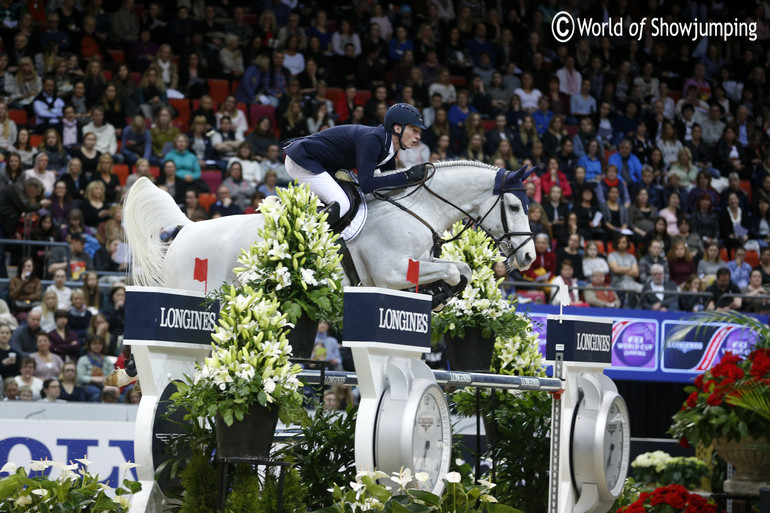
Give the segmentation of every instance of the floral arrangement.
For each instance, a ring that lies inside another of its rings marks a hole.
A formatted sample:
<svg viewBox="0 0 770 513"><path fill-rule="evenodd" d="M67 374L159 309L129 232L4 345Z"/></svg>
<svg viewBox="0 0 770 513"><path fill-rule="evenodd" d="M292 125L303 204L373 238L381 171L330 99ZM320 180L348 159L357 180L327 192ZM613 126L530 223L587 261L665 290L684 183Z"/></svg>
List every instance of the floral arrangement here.
<svg viewBox="0 0 770 513"><path fill-rule="evenodd" d="M466 484L458 472L449 472L445 479L446 488L441 496L436 495L426 489L428 478L427 473L418 473L413 476L408 468L389 476L383 472L359 472L349 488L343 488L335 484L331 490L335 501L332 506L318 510L316 513L344 513L408 511L412 513L453 513L459 511L466 513L519 513L516 509L499 503L490 492L495 485L489 481L479 480L478 484ZM395 487L378 483L378 479L386 479L395 484Z"/></svg>
<svg viewBox="0 0 770 513"><path fill-rule="evenodd" d="M755 349L745 357L727 352L719 363L696 378L693 385L685 388L689 395L680 411L675 414L669 433L680 440L681 445L702 443L708 445L715 439L724 438L728 441L737 441L744 437L761 438L770 432L770 326L753 317L734 312L720 312L698 316L698 321L719 322L735 324L751 330L756 338Z"/></svg>
<svg viewBox="0 0 770 513"><path fill-rule="evenodd" d="M292 348L285 336L288 325L285 314L280 312L278 300L246 284L240 287L225 286L222 293L219 325L213 335L212 353L203 363L196 366L196 374L177 385L178 391L170 398L176 402L181 402L189 412L186 418L213 418L219 415L229 427L236 420L241 421L253 403L257 402L263 406L276 405L279 409L279 417L286 425L301 419L302 407L301 385L297 377L302 367L290 362Z"/></svg>
<svg viewBox="0 0 770 513"><path fill-rule="evenodd" d="M700 442L708 445L716 438L725 438L729 441L748 436L758 439L770 433L770 419L747 407L740 405L745 393L751 393L761 389L766 392L770 384L770 350L766 348L754 349L746 358L729 352L724 355L719 363L696 378L693 386L689 386L684 389L690 393L681 410L674 415L670 433L686 446L688 442L695 444Z"/></svg>
<svg viewBox="0 0 770 513"><path fill-rule="evenodd" d="M695 457L673 457L662 451L641 454L630 464L638 481L650 484L659 483L679 484L688 489L697 489L703 478L708 477L709 473L707 463Z"/></svg>
<svg viewBox="0 0 770 513"><path fill-rule="evenodd" d="M279 301L281 311L285 313L290 323L296 323L304 311L314 320L322 318L335 322L341 317L343 300L341 283L343 274L340 264L342 256L338 254L337 235L332 232L326 222L327 214L318 212L318 198L311 193L307 185L291 186L277 191L278 197L267 198L259 208L264 217L264 225L259 231L260 238L247 250L243 250L238 262L244 266L233 269L241 284L264 290Z"/></svg>
<svg viewBox="0 0 770 513"><path fill-rule="evenodd" d="M460 294L447 301L446 306L432 317L432 335L434 340L438 340L448 332L463 337L467 327L480 328L485 337L494 335L502 337L515 335L515 330L511 328L511 322L517 318L514 303L503 298L499 286L502 280L495 280L493 267L500 257L493 240L480 230L467 229L459 222L454 224L450 230L443 235L449 241L442 246L441 259L468 263L472 272L472 279Z"/></svg>
<svg viewBox="0 0 770 513"><path fill-rule="evenodd" d="M673 484L663 487L656 488L653 492L643 492L636 501L629 505L618 509L618 513L720 513L712 501L708 500L697 494L691 494L681 485Z"/></svg>
<svg viewBox="0 0 770 513"><path fill-rule="evenodd" d="M87 473L85 469L90 463L85 457L69 465L47 460L35 461L30 464L31 478L24 468L9 462L0 469L0 474L8 474L0 479L0 511L11 513L34 511L93 511L123 513L129 511L131 496L141 490L141 482L125 479L125 473L138 465L129 462L119 465L124 478L121 487L112 489L99 481L98 476ZM54 478L48 477L51 467L60 470L58 477Z"/></svg>

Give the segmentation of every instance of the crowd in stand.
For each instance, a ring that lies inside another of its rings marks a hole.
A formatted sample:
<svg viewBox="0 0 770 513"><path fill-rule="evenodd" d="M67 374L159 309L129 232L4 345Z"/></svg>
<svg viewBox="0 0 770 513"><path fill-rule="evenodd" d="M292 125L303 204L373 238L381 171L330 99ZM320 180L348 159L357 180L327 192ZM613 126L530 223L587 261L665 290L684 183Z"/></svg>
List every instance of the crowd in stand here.
<svg viewBox="0 0 770 513"><path fill-rule="evenodd" d="M310 134L340 124L380 124L389 105L404 101L421 109L426 127L419 145L398 155L403 167L446 159L471 159L514 170L529 163L538 167L526 184L538 257L528 271L510 275L499 265L498 277L533 281L533 290L504 285L504 291L559 304L695 311L712 308L766 311L770 278L770 91L765 80L770 61L770 7L765 1L740 3L589 1L420 0L399 6L367 0L299 3L295 0L142 2L109 0L0 1L0 238L67 243L67 248L0 246L0 279L9 277L6 260L16 269L0 301L0 367L6 395L115 401L117 391L102 388L103 375L122 360L123 284L105 274L125 272L129 250L122 226L121 200L137 178L148 177L174 197L184 213L193 220L258 211L260 201L288 183L280 141ZM604 36L557 43L551 34L551 19L562 9L577 17L634 21L649 15L680 21L736 19L754 24L756 37L686 39ZM108 298L99 294L99 279L113 285ZM135 400L138 391L123 391L123 400ZM54 281L45 291L40 279Z"/></svg>

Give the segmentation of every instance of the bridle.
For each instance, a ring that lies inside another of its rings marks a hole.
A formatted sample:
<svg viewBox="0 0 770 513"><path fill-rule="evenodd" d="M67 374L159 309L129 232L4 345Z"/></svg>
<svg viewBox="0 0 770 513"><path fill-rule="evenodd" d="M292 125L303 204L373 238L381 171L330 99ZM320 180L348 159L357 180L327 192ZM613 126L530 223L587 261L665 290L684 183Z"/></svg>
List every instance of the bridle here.
<svg viewBox="0 0 770 513"><path fill-rule="evenodd" d="M378 189L373 194L375 198L388 202L414 217L430 230L433 239L432 254L436 255L443 244L458 240L467 229L473 226L477 227L490 238L494 241L506 262L521 248L534 238L532 231L509 231L509 226L505 202L503 200L505 194L518 192L525 193L524 187L505 188L505 184L508 177L513 171L505 170L502 179L499 191L496 195L496 199L484 215L479 218L475 218L463 209L430 188L426 183L432 178L436 171L435 165L431 163L425 163L429 170L421 181L415 183L415 187L407 194L399 199L403 200L412 195L422 188L434 197L458 211L471 220L456 235L449 239L443 239L430 224L417 214L400 203L382 192L403 188L403 186L397 186ZM503 234L497 237L482 225L483 221L495 210L499 203ZM513 249L512 237L526 237L523 241ZM510 248L507 252L503 250L504 245Z"/></svg>

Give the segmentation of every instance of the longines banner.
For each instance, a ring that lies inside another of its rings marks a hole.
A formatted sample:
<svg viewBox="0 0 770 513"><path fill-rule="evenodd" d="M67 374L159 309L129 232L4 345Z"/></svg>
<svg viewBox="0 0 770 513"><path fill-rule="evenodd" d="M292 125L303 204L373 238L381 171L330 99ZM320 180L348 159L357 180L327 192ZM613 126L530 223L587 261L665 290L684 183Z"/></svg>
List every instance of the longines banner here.
<svg viewBox="0 0 770 513"><path fill-rule="evenodd" d="M125 304L126 318L132 320L126 323L124 337L125 343L138 344L151 342L155 345L167 345L190 344L207 346L211 344L211 335L217 325L219 308L218 302L209 302L204 294L173 289L146 287L127 287Z"/></svg>
<svg viewBox="0 0 770 513"><path fill-rule="evenodd" d="M756 343L754 334L735 325L723 324L706 324L689 320L692 315L684 312L660 313L651 311L595 308L574 308L565 307L564 312L574 316L590 314L591 317L604 317L612 319L611 359L612 367L604 371L611 379L678 382L690 382L696 376L720 361L725 352L747 354ZM539 336L541 353L546 357L549 332L552 325L547 320L547 316L560 313L558 307L547 305L527 305L520 310L529 313L534 322L534 327ZM684 336L674 337L680 330L686 331ZM767 322L766 316L760 316L763 322Z"/></svg>
<svg viewBox="0 0 770 513"><path fill-rule="evenodd" d="M344 297L345 312L343 329L345 342L384 343L430 349L431 329L431 297L423 294L416 294L380 288L358 287L346 287Z"/></svg>
<svg viewBox="0 0 770 513"><path fill-rule="evenodd" d="M612 324L610 320L583 318L572 316L564 316L558 320L551 317L547 319L546 346L546 360L555 360L556 353L562 353L565 361L570 361L596 363L611 363L611 352Z"/></svg>

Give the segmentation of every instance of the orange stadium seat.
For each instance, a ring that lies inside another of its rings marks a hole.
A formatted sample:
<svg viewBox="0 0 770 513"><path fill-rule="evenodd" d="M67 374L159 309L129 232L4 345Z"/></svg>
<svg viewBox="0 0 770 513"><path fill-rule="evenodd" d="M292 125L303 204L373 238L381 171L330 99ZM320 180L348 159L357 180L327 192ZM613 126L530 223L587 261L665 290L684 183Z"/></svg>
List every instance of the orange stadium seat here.
<svg viewBox="0 0 770 513"><path fill-rule="evenodd" d="M150 166L150 174L156 179L160 177L160 168L157 166Z"/></svg>
<svg viewBox="0 0 770 513"><path fill-rule="evenodd" d="M206 209L208 213L210 205L216 202L216 195L212 193L201 193L198 198L200 206Z"/></svg>
<svg viewBox="0 0 770 513"><path fill-rule="evenodd" d="M187 132L189 128L191 112L190 102L189 99L183 98L185 99L169 99L170 105L177 111L178 115L176 121L180 122L183 126L182 131Z"/></svg>
<svg viewBox="0 0 770 513"><path fill-rule="evenodd" d="M222 79L208 79L209 89L209 93L212 98L216 104L222 103L225 99L230 93L230 86L228 80Z"/></svg>
<svg viewBox="0 0 770 513"><path fill-rule="evenodd" d="M41 134L30 134L30 145L34 147L39 147L43 140L43 135Z"/></svg>
<svg viewBox="0 0 770 513"><path fill-rule="evenodd" d="M256 125L258 120L266 115L271 121L274 129L277 129L277 120L274 107L270 105L251 104L249 108L249 119L251 130Z"/></svg>
<svg viewBox="0 0 770 513"><path fill-rule="evenodd" d="M113 60L114 64L119 64L125 62L125 55L123 50L109 50L109 53Z"/></svg>
<svg viewBox="0 0 770 513"><path fill-rule="evenodd" d="M747 194L749 202L753 201L752 200L752 185L750 180L741 180L740 183L740 188Z"/></svg>
<svg viewBox="0 0 770 513"><path fill-rule="evenodd" d="M129 173L129 166L126 164L114 164L113 169L114 174L118 176L121 187L125 186L126 184Z"/></svg>
<svg viewBox="0 0 770 513"><path fill-rule="evenodd" d="M9 109L9 118L15 122L17 126L24 127L28 125L28 119L26 110L22 109Z"/></svg>

